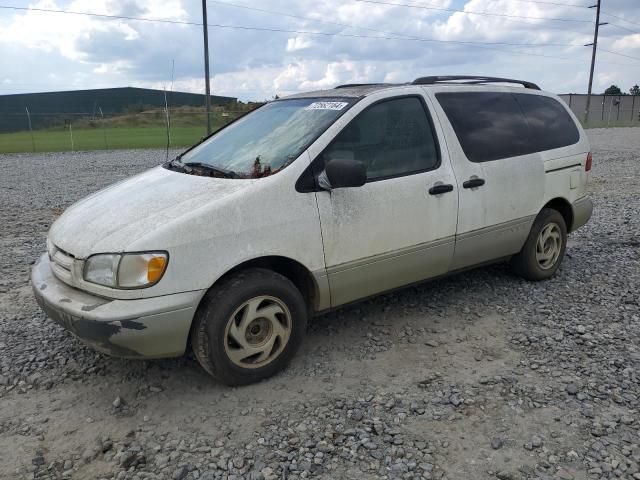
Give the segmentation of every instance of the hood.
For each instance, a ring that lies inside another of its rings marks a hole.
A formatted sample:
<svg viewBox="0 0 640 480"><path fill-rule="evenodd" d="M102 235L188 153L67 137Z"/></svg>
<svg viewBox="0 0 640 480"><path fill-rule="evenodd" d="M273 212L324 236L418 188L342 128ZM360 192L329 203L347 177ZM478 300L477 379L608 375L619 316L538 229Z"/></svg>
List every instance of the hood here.
<svg viewBox="0 0 640 480"><path fill-rule="evenodd" d="M205 177L170 171L162 167L157 167L115 184L89 196L72 205L53 224L49 233L49 238L55 245L79 258L84 258L95 253L119 252L125 251L127 246L136 240L194 210L210 204L227 196L251 186L256 180L237 180Z"/></svg>

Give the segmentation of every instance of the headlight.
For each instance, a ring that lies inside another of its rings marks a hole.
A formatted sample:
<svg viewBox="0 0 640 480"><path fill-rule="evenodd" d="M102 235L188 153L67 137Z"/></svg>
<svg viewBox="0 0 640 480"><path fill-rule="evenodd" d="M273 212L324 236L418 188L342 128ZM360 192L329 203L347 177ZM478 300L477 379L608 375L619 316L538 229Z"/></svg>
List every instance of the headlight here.
<svg viewBox="0 0 640 480"><path fill-rule="evenodd" d="M168 254L164 252L145 252L141 253L113 254L100 254L91 256L86 260L84 268L84 279L89 282L115 288L127 289L148 287L158 282L164 274L168 261Z"/></svg>
<svg viewBox="0 0 640 480"><path fill-rule="evenodd" d="M116 283L118 266L121 256L116 254L101 254L92 256L85 262L84 271L84 279L89 282L114 288L118 287Z"/></svg>

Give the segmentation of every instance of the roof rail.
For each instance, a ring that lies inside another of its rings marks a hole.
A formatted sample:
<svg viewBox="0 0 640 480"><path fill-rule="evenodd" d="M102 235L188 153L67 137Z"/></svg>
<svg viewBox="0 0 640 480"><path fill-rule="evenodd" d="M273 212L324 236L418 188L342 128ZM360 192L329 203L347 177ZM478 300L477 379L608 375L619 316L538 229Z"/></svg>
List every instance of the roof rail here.
<svg viewBox="0 0 640 480"><path fill-rule="evenodd" d="M344 84L334 87L334 89L350 88L355 87L366 87L371 86L369 87L382 86L389 86L394 84L386 83L353 83L351 84Z"/></svg>
<svg viewBox="0 0 640 480"><path fill-rule="evenodd" d="M455 75L450 76L432 76L420 77L414 80L411 84L418 85L431 85L439 83L453 83L462 80L466 80L463 84L469 84L473 85L477 84L496 83L511 83L520 84L529 89L541 90L536 84L527 81L503 78L495 77L471 76Z"/></svg>

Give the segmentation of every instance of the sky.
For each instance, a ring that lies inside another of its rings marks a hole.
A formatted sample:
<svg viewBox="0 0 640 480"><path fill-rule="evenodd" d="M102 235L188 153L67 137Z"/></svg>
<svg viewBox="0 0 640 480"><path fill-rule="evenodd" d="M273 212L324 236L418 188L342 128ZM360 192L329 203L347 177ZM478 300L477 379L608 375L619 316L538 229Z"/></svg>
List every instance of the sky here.
<svg viewBox="0 0 640 480"><path fill-rule="evenodd" d="M597 0L207 0L212 94L233 96L243 100L263 100L301 91L328 88L344 83L381 82L408 82L420 76L455 74L500 76L534 81L544 89L558 93L587 93L591 48L583 45L592 42L595 9L584 8ZM183 22L173 23L118 19L0 8L0 94L129 86L205 92L202 26L185 23L202 23L202 0L44 0L34 1L0 0L0 6L26 7ZM599 40L593 91L598 94L613 83L625 91L640 81L640 0L602 0L602 14Z"/></svg>

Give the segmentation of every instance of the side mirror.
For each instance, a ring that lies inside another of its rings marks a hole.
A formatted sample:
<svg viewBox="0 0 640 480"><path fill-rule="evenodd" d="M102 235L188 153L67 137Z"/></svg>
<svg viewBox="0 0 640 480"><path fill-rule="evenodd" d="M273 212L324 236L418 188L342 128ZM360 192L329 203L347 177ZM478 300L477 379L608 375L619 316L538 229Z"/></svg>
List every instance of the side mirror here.
<svg viewBox="0 0 640 480"><path fill-rule="evenodd" d="M333 159L326 164L324 173L331 189L339 188L358 187L363 186L367 180L366 167L362 162L349 159Z"/></svg>

